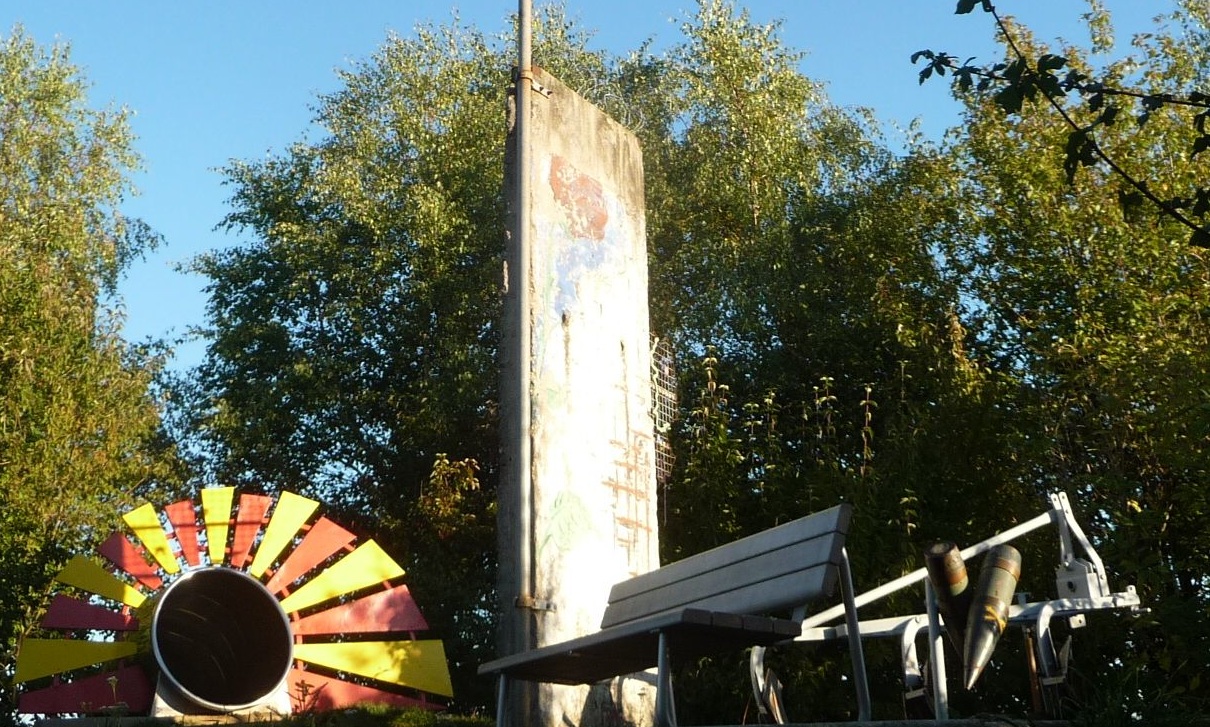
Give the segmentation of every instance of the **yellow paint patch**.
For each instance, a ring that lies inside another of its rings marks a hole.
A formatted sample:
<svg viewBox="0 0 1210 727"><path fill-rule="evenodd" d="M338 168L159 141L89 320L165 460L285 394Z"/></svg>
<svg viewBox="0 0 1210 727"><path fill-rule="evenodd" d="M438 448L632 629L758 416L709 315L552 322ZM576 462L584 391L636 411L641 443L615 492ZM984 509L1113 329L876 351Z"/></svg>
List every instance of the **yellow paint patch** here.
<svg viewBox="0 0 1210 727"><path fill-rule="evenodd" d="M25 639L21 645L13 682L19 683L58 673L114 660L133 655L137 652L137 644L133 642L97 642L69 639Z"/></svg>
<svg viewBox="0 0 1210 727"><path fill-rule="evenodd" d="M123 519L132 530L138 539L166 573L173 574L180 572L180 567L175 555L172 550L156 510L149 502L123 515Z"/></svg>
<svg viewBox="0 0 1210 727"><path fill-rule="evenodd" d="M403 568L387 555L375 541L366 542L281 601L281 606L288 614L348 593L405 575Z"/></svg>
<svg viewBox="0 0 1210 727"><path fill-rule="evenodd" d="M202 508L207 538L209 559L212 565L224 565L226 558L226 549L235 487L222 487L220 488L206 488L201 491Z"/></svg>
<svg viewBox="0 0 1210 727"><path fill-rule="evenodd" d="M118 579L98 563L83 555L76 555L56 577L57 581L136 608L146 600L146 596L136 588Z"/></svg>
<svg viewBox="0 0 1210 727"><path fill-rule="evenodd" d="M296 644L294 655L300 660L341 671L444 696L454 696L442 642L438 640L405 641Z"/></svg>
<svg viewBox="0 0 1210 727"><path fill-rule="evenodd" d="M288 492L283 492L276 505L254 559L248 570L251 575L260 578L286 547L290 545L294 537L319 506L319 502Z"/></svg>
<svg viewBox="0 0 1210 727"><path fill-rule="evenodd" d="M993 605L984 605L984 622L995 624L998 633L1003 633L1008 621L1004 616L1002 610Z"/></svg>

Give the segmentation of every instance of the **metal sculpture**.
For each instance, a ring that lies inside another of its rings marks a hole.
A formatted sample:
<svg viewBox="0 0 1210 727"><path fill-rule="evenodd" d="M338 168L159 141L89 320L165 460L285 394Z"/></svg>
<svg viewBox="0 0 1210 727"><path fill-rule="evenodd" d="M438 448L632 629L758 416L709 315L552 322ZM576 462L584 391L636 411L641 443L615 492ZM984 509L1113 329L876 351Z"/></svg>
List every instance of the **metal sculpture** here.
<svg viewBox="0 0 1210 727"><path fill-rule="evenodd" d="M1085 626L1087 614L1113 609L1136 614L1145 611L1133 585L1115 593L1110 587L1107 568L1078 522L1065 493L1049 493L1049 509L1035 517L959 551L955 560L948 553L952 548L946 544L926 553L926 566L853 597L857 609L925 581L925 613L878 618L840 625L827 625L849 612L842 603L804 618L802 635L795 641L814 642L849 639L850 633L859 633L861 638L897 638L902 661L905 707L925 710L938 721L948 720L948 687L939 592L952 588L959 592L969 590L956 560L966 561L1041 528L1054 525L1058 535L1059 555L1055 581L1057 597L1043 601L1011 603L1015 577L1011 559L986 561L983 569L1000 571L987 576L993 581L978 587L970 595L982 614L984 594L992 594L996 600L1009 603L1006 624L1024 629L1030 646L1031 682L1036 691L1036 710L1057 718L1061 716L1070 645L1056 646L1051 624L1054 619L1064 619L1071 630ZM967 624L962 657L969 651L971 640L985 640L970 631L991 628L992 623L972 625L962 607L947 606L954 618L943 625ZM927 673L916 646L917 635L928 630ZM751 672L754 683L765 672L763 650L752 658ZM967 663L979 662L982 657L966 658ZM964 684L971 684L970 674L964 674ZM996 616L995 628L1003 629ZM930 570L938 573L930 579Z"/></svg>
<svg viewBox="0 0 1210 727"><path fill-rule="evenodd" d="M55 578L71 590L53 597L40 627L63 634L58 638L26 638L20 647L13 681L24 686L17 709L23 713L207 714L252 711L282 714L335 709L365 702L438 709L452 692L442 641L416 639L428 626L402 578L405 571L372 540L357 543L357 536L318 513L319 502L287 492L278 497L236 493L232 487L202 489L200 515L192 499L173 503L159 512L148 503L122 516L134 539L115 531L97 550L106 562L78 554Z"/></svg>

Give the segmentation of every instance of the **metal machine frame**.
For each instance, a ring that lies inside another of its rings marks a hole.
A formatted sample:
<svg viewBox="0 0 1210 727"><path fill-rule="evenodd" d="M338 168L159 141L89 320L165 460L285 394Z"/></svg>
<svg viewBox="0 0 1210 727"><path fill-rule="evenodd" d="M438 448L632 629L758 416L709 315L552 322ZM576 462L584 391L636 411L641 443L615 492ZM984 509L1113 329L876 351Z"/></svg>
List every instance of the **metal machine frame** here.
<svg viewBox="0 0 1210 727"><path fill-rule="evenodd" d="M1066 493L1050 493L1050 510L960 551L965 561L1007 542L1051 524L1058 528L1060 556L1056 576L1057 598L1045 601L1020 603L1010 608L1009 622L1024 629L1035 661L1043 708L1051 715L1058 715L1061 684L1066 680L1066 647L1056 649L1050 626L1055 617L1066 617L1071 628L1084 627L1086 613L1109 609L1129 609L1139 613L1141 603L1133 585L1118 593L1110 590L1104 564L1075 518ZM830 625L825 625L845 615L846 609L843 603L802 619L803 633L795 641L814 642L848 638L851 631L857 631L861 638L899 638L906 700L926 699L926 678L917 654L916 637L922 629L928 628L929 673L935 721L948 720L945 654L935 596L924 567L852 598L856 609L924 581L926 613ZM762 692L770 693L763 649L754 649L751 658L752 681L758 704L780 723L785 718L767 704ZM869 715L868 696L859 695L859 713ZM857 664L859 654L855 654L854 670L864 674L864 663Z"/></svg>

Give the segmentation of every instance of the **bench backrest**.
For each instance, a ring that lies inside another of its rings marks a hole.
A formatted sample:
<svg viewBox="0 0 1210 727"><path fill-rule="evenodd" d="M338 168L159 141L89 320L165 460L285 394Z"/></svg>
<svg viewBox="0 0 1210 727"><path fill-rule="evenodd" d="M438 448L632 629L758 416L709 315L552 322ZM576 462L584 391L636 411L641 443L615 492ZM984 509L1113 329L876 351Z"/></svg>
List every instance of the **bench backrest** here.
<svg viewBox="0 0 1210 727"><path fill-rule="evenodd" d="M832 591L851 515L851 505L846 503L772 528L719 547L689 557L614 585L602 622L604 628L682 608L696 608L740 614L762 614L801 606Z"/></svg>

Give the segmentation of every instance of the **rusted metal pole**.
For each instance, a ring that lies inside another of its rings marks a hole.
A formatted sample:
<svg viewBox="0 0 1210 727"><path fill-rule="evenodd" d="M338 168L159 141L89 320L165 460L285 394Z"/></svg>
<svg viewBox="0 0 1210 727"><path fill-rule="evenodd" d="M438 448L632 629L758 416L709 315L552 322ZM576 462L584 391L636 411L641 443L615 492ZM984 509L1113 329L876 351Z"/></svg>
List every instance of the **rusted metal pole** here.
<svg viewBox="0 0 1210 727"><path fill-rule="evenodd" d="M531 309L530 292L531 242L530 175L531 155L527 137L532 95L532 0L519 0L518 27L518 74L516 88L516 122L515 133L517 178L515 188L517 192L514 238L514 272L517 324L515 387L517 396L515 478L518 488L518 606L522 607L519 650L531 649L534 645L529 606L534 597L532 444L531 421Z"/></svg>
<svg viewBox="0 0 1210 727"><path fill-rule="evenodd" d="M502 383L507 389L501 396L514 402L505 429L511 433L511 440L503 443L512 456L504 458L510 468L503 479L511 487L507 495L515 508L514 521L508 525L513 539L502 542L508 549L500 553L501 560L513 559L511 590L516 598L512 604L505 603L503 616L510 621L508 650L512 653L521 653L537 646L537 631L532 606L535 600L534 514L532 412L532 339L531 264L532 237L530 124L532 100L532 0L519 0L517 20L517 64L514 88L512 190L512 222L506 251L508 298L504 314L510 318L503 327L513 333L504 342L513 366ZM527 724L535 707L536 689L528 683L516 682L507 690L505 677L500 677L498 714L511 713L506 723Z"/></svg>

